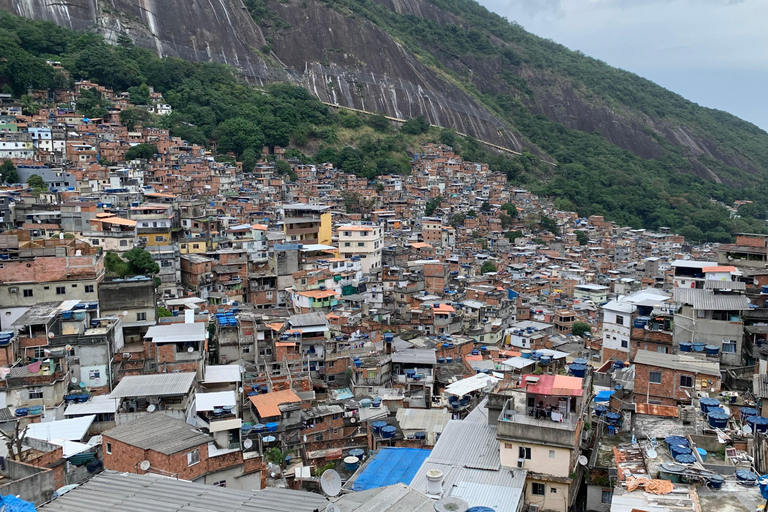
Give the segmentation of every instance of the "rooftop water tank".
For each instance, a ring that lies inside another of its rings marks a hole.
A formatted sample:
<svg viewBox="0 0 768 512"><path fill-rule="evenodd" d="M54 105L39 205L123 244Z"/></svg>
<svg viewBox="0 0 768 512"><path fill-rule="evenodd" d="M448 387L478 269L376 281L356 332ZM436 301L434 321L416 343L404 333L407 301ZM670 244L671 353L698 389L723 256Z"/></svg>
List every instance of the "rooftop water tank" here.
<svg viewBox="0 0 768 512"><path fill-rule="evenodd" d="M705 351L706 343L702 342L694 342L693 341L692 346L694 352L703 352Z"/></svg>
<svg viewBox="0 0 768 512"><path fill-rule="evenodd" d="M679 344L679 348L681 352L691 352L692 350L692 343L688 342L680 342Z"/></svg>
<svg viewBox="0 0 768 512"><path fill-rule="evenodd" d="M396 432L396 427L389 425L381 428L381 434L382 438L388 439L394 437L394 436Z"/></svg>
<svg viewBox="0 0 768 512"><path fill-rule="evenodd" d="M569 372L572 376L582 378L586 375L587 366L582 364L571 364L569 367Z"/></svg>
<svg viewBox="0 0 768 512"><path fill-rule="evenodd" d="M723 429L726 428L729 416L724 410L717 408L713 409L710 409L707 414L710 427L717 428ZM768 426L768 421L766 425Z"/></svg>
<svg viewBox="0 0 768 512"><path fill-rule="evenodd" d="M760 416L751 416L747 418L747 422L754 430L759 432L764 433L768 430L768 418Z"/></svg>
<svg viewBox="0 0 768 512"><path fill-rule="evenodd" d="M719 409L721 405L720 401L716 399L707 397L700 398L700 404L702 412L706 414L711 410Z"/></svg>

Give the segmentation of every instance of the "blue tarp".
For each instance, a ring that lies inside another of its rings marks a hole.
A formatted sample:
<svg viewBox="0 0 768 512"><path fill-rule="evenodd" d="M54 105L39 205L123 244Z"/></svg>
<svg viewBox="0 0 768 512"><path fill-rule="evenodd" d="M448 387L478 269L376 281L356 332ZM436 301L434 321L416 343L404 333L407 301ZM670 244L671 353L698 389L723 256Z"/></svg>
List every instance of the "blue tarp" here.
<svg viewBox="0 0 768 512"><path fill-rule="evenodd" d="M0 497L0 509L4 512L36 512L36 509L33 503L24 501L11 495L9 495Z"/></svg>
<svg viewBox="0 0 768 512"><path fill-rule="evenodd" d="M402 483L408 485L430 453L430 451L416 448L398 448L384 448L371 459L354 483L352 488L355 492Z"/></svg>
<svg viewBox="0 0 768 512"><path fill-rule="evenodd" d="M611 396L615 391L613 390L604 390L597 393L594 399L594 402L607 402L609 401Z"/></svg>

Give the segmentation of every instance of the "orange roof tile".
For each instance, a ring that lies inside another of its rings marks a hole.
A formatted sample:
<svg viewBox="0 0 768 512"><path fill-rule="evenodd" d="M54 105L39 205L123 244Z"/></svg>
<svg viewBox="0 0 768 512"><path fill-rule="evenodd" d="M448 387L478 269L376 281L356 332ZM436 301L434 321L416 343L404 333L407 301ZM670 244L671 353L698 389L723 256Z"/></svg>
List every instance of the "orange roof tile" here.
<svg viewBox="0 0 768 512"><path fill-rule="evenodd" d="M407 244L416 249L427 248L432 248L431 244L424 242L414 242L414 243Z"/></svg>
<svg viewBox="0 0 768 512"><path fill-rule="evenodd" d="M249 397L251 402L257 410L258 414L260 418L266 418L280 416L281 412L279 408L279 404L294 403L302 402L301 400L293 390L283 390Z"/></svg>
<svg viewBox="0 0 768 512"><path fill-rule="evenodd" d="M702 268L702 272L706 273L713 272L732 272L736 271L736 267L732 266L716 266L712 267L704 267Z"/></svg>
<svg viewBox="0 0 768 512"><path fill-rule="evenodd" d="M338 295L335 291L331 290L310 290L308 291L297 291L296 294L303 296L317 299L329 297Z"/></svg>

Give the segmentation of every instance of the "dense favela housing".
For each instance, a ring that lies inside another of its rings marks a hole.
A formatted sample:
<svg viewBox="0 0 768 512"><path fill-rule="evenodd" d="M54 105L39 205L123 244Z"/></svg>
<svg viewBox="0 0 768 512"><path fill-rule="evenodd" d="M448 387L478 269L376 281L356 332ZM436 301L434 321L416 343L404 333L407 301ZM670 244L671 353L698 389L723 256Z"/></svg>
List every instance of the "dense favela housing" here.
<svg viewBox="0 0 768 512"><path fill-rule="evenodd" d="M131 96L83 80L29 116L9 94L0 95L0 159L17 173L0 194L0 494L44 511L123 510L161 501L167 509L271 511L600 511L750 511L765 503L760 475L768 472L768 236L743 233L731 244L693 244L665 227L653 232L561 210L484 164L464 160L445 144L427 143L411 158L410 173L362 178L327 163L303 164L279 146L265 146L251 169L202 147L120 116ZM67 107L95 90L111 103L103 117L91 120ZM162 95L150 89L144 110L156 118L173 114Z"/></svg>

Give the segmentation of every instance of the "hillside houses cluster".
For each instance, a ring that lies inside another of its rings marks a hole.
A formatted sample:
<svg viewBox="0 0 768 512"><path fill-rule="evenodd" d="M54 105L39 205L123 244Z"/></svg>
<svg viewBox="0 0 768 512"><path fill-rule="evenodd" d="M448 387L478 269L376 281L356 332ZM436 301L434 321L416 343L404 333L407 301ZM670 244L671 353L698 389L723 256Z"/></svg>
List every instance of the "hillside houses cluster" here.
<svg viewBox="0 0 768 512"><path fill-rule="evenodd" d="M427 144L413 157L411 174L363 179L328 164L302 164L277 147L265 148L255 170L244 174L241 163L218 161L208 151L155 128L121 126L119 112L130 100L101 87L114 106L103 120L87 120L67 109L45 108L28 117L9 99L0 111L0 158L13 161L23 182L34 174L44 179L45 190L14 184L0 191L0 427L11 442L1 444L0 493L33 502L43 510L80 510L80 500L96 498L125 507L140 505L132 485L182 511L185 495L233 503L232 510L322 511L332 502L345 511L382 510L463 510L483 506L498 512L666 510L731 510L766 503L755 484L767 470L768 390L768 236L743 234L732 244L693 246L666 228L653 232L556 209L551 201L509 184L504 174L463 159L446 145ZM139 247L157 263L157 273L114 275L107 255L124 256ZM159 152L148 159L125 161L129 147L153 143ZM80 82L58 102L76 102L78 92L97 85ZM335 494L322 481L330 468L340 475ZM276 160L289 162L296 179L277 173ZM171 109L153 92L155 114Z"/></svg>

